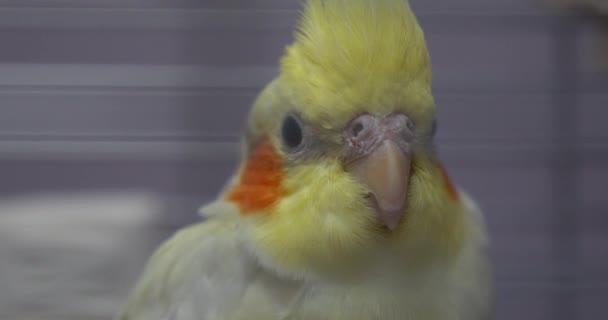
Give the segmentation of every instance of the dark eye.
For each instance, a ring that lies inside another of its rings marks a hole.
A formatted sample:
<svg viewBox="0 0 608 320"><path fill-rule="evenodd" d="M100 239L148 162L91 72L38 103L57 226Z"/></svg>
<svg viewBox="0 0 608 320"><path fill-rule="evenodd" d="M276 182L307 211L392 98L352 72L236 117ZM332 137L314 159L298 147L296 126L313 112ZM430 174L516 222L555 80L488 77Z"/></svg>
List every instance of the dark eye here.
<svg viewBox="0 0 608 320"><path fill-rule="evenodd" d="M303 140L303 135L302 128L299 122L294 117L290 115L285 118L283 122L281 131L283 143L290 148L294 148L299 147Z"/></svg>

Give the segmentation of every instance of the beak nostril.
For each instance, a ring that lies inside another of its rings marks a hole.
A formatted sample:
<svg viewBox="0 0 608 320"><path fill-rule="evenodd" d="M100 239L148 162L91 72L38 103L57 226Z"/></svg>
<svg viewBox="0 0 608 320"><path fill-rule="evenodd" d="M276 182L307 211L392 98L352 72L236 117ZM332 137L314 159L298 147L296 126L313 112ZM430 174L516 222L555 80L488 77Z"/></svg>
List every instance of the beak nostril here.
<svg viewBox="0 0 608 320"><path fill-rule="evenodd" d="M408 119L407 118L406 124L407 128L411 131L415 130L414 129L414 124L412 120Z"/></svg>
<svg viewBox="0 0 608 320"><path fill-rule="evenodd" d="M352 131L353 137L356 137L363 131L364 127L362 123L360 122L358 122L353 126Z"/></svg>

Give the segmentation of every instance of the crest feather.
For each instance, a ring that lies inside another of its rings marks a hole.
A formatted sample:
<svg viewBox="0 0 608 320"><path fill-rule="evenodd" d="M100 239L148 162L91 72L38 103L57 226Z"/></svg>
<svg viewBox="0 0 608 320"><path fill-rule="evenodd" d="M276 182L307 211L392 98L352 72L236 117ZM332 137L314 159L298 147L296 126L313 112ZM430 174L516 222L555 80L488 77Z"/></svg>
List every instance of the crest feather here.
<svg viewBox="0 0 608 320"><path fill-rule="evenodd" d="M357 104L391 105L400 101L386 103L378 100L385 96L400 97L394 92L415 91L405 96L409 99L425 100L421 104L431 105L429 94L431 90L431 70L430 61L423 32L407 1L408 0L308 0L298 26L295 43L290 46L282 60L282 79L288 84L298 103L309 106L306 111L311 117L320 118L329 116L321 109L317 110L314 106L329 105L335 106L342 100L351 99L350 107ZM349 115L359 111L351 108ZM323 112L315 117L315 111ZM420 104L418 100L412 103Z"/></svg>
<svg viewBox="0 0 608 320"><path fill-rule="evenodd" d="M406 0L308 0L296 36L296 43L292 45L283 61L283 71L289 73L295 65L308 69L307 72L323 72L323 70L332 70L332 74L337 74L346 80L351 76L359 76L363 73L367 76L380 76L384 77L392 75L401 79L411 80L416 79L430 83L430 64L423 32L418 23Z"/></svg>

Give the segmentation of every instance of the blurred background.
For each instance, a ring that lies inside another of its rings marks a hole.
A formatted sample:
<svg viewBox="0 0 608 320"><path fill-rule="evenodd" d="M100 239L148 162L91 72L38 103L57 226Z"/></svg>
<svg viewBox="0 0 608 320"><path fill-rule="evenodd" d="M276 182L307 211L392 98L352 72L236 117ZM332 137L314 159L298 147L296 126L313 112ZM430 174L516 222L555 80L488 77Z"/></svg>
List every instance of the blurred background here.
<svg viewBox="0 0 608 320"><path fill-rule="evenodd" d="M249 106L259 90L277 74L277 61L290 41L299 6L297 0L18 0L0 2L0 319L110 319L123 302L151 251L177 228L198 219L197 207L213 198L238 161L236 143ZM541 0L410 0L426 33L434 64L436 100L439 108L439 151L454 180L477 198L486 214L492 238L492 255L496 264L498 284L497 319L601 319L608 297L608 55L603 18L594 10L570 11Z"/></svg>

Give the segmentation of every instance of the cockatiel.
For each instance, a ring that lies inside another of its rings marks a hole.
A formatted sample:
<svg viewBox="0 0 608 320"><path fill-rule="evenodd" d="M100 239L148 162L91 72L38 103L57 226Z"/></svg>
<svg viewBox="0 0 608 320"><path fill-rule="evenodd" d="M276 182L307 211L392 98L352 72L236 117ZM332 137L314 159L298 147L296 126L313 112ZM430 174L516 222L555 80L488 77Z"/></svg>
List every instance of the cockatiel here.
<svg viewBox="0 0 608 320"><path fill-rule="evenodd" d="M473 201L451 183L434 150L435 110L431 87L431 67L423 33L406 0L308 0L294 42L281 60L281 74L264 89L251 110L243 143L243 162L216 201L202 209L207 220L179 232L155 253L128 302L121 320L192 320L357 319L466 320L489 319L492 307L492 275L485 253L486 241L483 220Z"/></svg>

